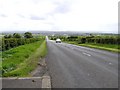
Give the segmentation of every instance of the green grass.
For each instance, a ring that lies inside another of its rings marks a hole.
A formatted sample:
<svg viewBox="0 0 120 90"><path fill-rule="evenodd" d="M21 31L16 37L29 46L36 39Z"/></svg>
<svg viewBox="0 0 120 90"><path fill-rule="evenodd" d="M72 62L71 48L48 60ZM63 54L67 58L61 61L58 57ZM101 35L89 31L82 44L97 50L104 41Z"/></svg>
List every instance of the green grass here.
<svg viewBox="0 0 120 90"><path fill-rule="evenodd" d="M98 44L92 43L78 44L77 42L73 41L68 41L66 42L65 40L66 43L73 44L77 45L82 46L93 48L104 50L110 51L113 52L119 52L120 54L120 46L118 45L104 44Z"/></svg>
<svg viewBox="0 0 120 90"><path fill-rule="evenodd" d="M21 76L19 77L24 76L28 76L31 71L34 70L37 65L39 59L45 56L47 52L46 46L46 42L44 41L40 41L30 44L28 44L14 48L7 51L3 52L3 60L2 65L3 69L2 71L4 72L2 76L4 77L8 77Z"/></svg>
<svg viewBox="0 0 120 90"><path fill-rule="evenodd" d="M98 49L105 50L113 52L119 52L120 54L119 46L117 45L104 44L79 44L80 46L84 46Z"/></svg>
<svg viewBox="0 0 120 90"><path fill-rule="evenodd" d="M0 78L2 75L2 52L0 52Z"/></svg>

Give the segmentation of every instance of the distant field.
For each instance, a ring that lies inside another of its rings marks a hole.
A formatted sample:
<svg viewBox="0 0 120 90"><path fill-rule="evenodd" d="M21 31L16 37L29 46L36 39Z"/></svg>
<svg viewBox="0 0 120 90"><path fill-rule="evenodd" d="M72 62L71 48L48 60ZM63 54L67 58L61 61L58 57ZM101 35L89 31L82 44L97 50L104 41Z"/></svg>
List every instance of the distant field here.
<svg viewBox="0 0 120 90"><path fill-rule="evenodd" d="M39 41L32 43L16 47L17 48L13 48L9 50L3 52L2 57L3 61L2 59L2 72L3 77L18 76L27 76L37 65L38 60L46 55L47 51L46 46L46 42L44 40L40 40L42 41Z"/></svg>

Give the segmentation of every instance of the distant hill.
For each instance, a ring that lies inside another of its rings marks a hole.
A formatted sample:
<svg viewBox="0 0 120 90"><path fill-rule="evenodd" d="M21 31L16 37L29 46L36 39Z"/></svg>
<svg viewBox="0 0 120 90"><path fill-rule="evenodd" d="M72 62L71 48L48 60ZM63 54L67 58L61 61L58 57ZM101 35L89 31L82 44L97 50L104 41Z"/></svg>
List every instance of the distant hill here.
<svg viewBox="0 0 120 90"><path fill-rule="evenodd" d="M28 31L34 34L38 34L47 35L88 35L92 34L99 35L116 35L118 34L110 33L91 33L87 32L89 33L84 32L74 31ZM22 34L26 32L27 31L4 31L0 34L7 34L20 33Z"/></svg>

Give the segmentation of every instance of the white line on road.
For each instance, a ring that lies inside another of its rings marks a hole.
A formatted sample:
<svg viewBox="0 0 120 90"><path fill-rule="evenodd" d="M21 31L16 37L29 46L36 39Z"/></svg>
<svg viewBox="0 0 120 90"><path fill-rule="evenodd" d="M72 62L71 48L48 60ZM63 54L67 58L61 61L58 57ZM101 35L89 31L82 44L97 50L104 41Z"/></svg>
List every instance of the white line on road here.
<svg viewBox="0 0 120 90"><path fill-rule="evenodd" d="M91 56L90 54L83 52L84 55Z"/></svg>
<svg viewBox="0 0 120 90"><path fill-rule="evenodd" d="M109 65L112 65L112 63L109 63Z"/></svg>

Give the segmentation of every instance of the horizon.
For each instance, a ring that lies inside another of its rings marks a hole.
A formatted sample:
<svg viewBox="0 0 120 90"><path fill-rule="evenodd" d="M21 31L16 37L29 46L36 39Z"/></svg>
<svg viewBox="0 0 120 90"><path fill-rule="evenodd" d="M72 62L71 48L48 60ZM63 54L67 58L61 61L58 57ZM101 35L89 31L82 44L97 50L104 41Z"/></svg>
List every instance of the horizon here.
<svg viewBox="0 0 120 90"><path fill-rule="evenodd" d="M64 33L64 34L68 33L72 33L85 34L85 33L88 34L86 33L91 34L120 34L118 33L105 32L91 32L77 31L54 31L42 30L38 31L40 30L34 30L28 31L30 30L26 31L17 31L13 30L15 31L6 31L0 32L1 33L23 33L27 32L36 33Z"/></svg>

